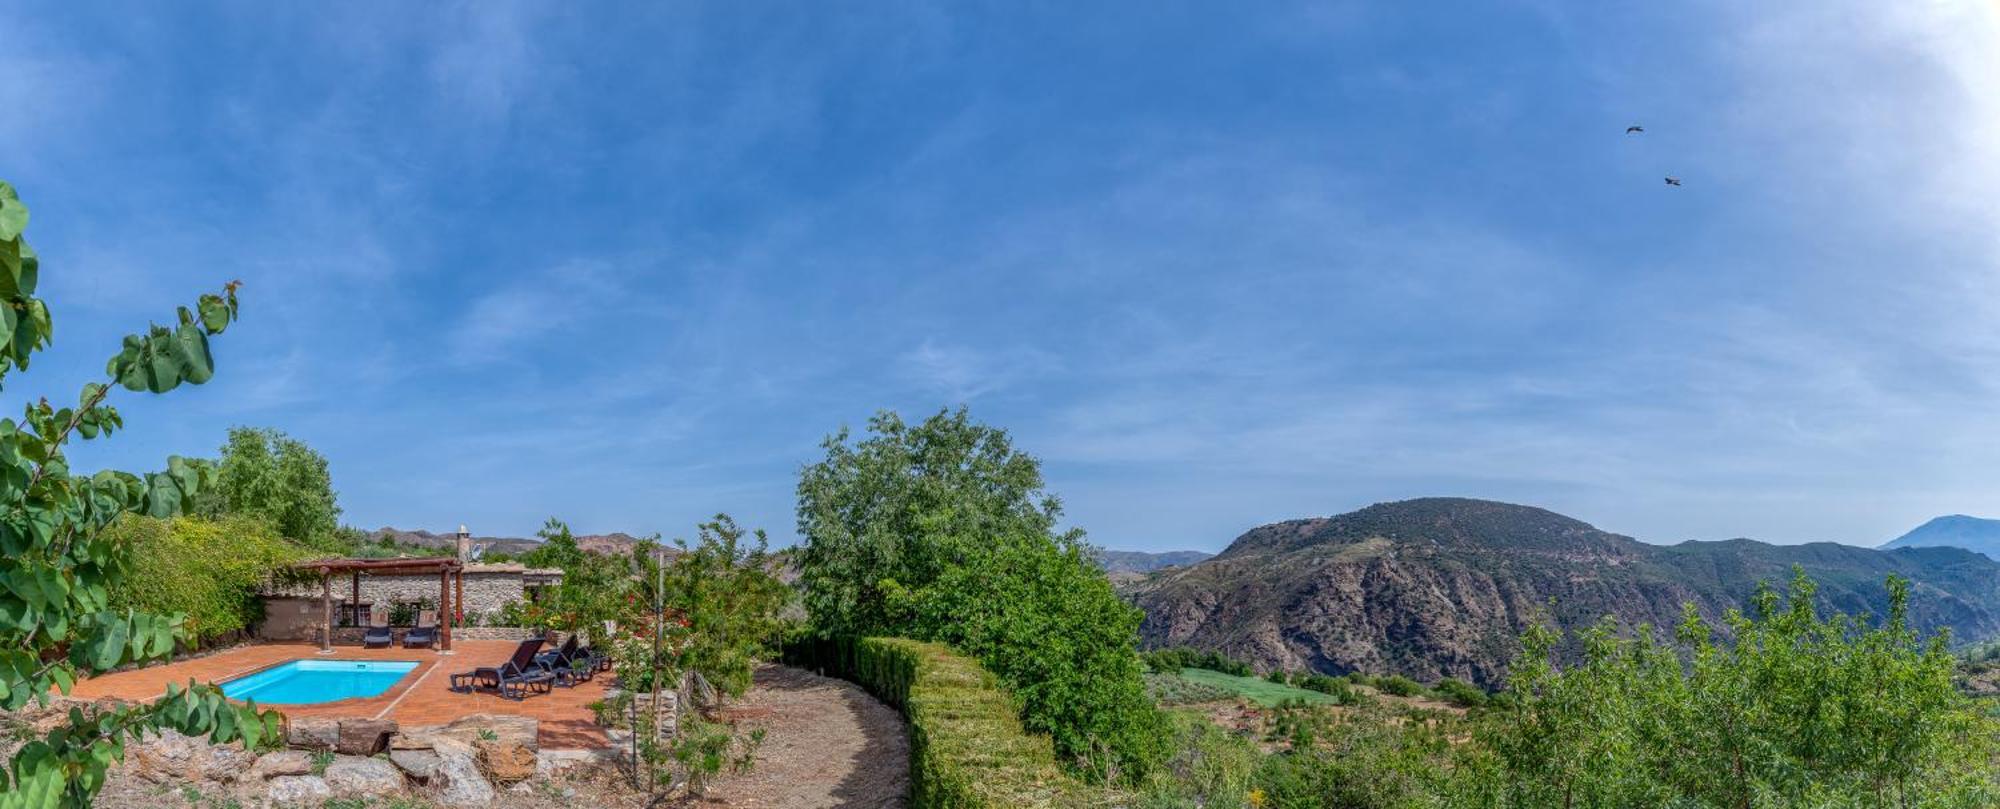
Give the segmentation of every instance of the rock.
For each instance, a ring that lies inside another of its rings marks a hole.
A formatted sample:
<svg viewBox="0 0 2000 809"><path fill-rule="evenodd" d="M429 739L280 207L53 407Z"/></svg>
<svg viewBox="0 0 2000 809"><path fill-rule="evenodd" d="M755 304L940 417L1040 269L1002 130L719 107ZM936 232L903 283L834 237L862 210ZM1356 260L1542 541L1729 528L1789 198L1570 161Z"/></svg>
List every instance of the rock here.
<svg viewBox="0 0 2000 809"><path fill-rule="evenodd" d="M537 753L536 776L544 778L551 778L563 775L578 769L598 766L606 762L608 754L616 751L609 751L572 749L570 750L544 750Z"/></svg>
<svg viewBox="0 0 2000 809"><path fill-rule="evenodd" d="M436 746L440 762L431 779L434 801L441 806L457 809L468 807L485 807L495 799L495 791L481 773L472 748L447 738Z"/></svg>
<svg viewBox="0 0 2000 809"><path fill-rule="evenodd" d="M409 776L420 781L427 781L436 771L440 763L440 757L436 752L429 750L392 750L389 754L391 762Z"/></svg>
<svg viewBox="0 0 2000 809"><path fill-rule="evenodd" d="M356 756L371 756L386 749L390 737L398 731L398 724L392 720L368 719L347 719L339 721L335 748L339 753Z"/></svg>
<svg viewBox="0 0 2000 809"><path fill-rule="evenodd" d="M533 776L536 772L538 760L535 752L515 742L502 740L479 740L475 745L480 761L492 779L502 783L513 783L523 781Z"/></svg>
<svg viewBox="0 0 2000 809"><path fill-rule="evenodd" d="M164 729L157 735L150 735L128 749L128 761L136 775L155 784L183 780L199 780L209 759L209 746L206 741L187 736L170 729Z"/></svg>
<svg viewBox="0 0 2000 809"><path fill-rule="evenodd" d="M539 721L533 718L508 715L474 714L445 725L418 726L404 729L391 738L390 746L395 749L425 749L433 747L438 739L453 739L469 746L480 739L480 730L491 731L501 741L517 743L531 750L538 749Z"/></svg>
<svg viewBox="0 0 2000 809"><path fill-rule="evenodd" d="M203 775L210 780L227 783L250 777L253 768L259 758L256 754L235 745L210 747L209 757L203 768Z"/></svg>
<svg viewBox="0 0 2000 809"><path fill-rule="evenodd" d="M323 718L298 718L287 721L286 735L287 741L290 747L317 750L334 750L338 744L340 735L338 720Z"/></svg>
<svg viewBox="0 0 2000 809"><path fill-rule="evenodd" d="M324 775L325 784L337 795L343 797L373 797L402 793L406 786L402 772L390 761L373 758L349 756L339 756L326 768Z"/></svg>
<svg viewBox="0 0 2000 809"><path fill-rule="evenodd" d="M287 775L272 779L267 788L267 798L274 806L316 806L333 795L324 778L308 775Z"/></svg>
<svg viewBox="0 0 2000 809"><path fill-rule="evenodd" d="M252 769L252 774L257 777L267 779L282 776L304 775L311 772L313 762L310 754L304 751L286 750L267 754L258 758Z"/></svg>

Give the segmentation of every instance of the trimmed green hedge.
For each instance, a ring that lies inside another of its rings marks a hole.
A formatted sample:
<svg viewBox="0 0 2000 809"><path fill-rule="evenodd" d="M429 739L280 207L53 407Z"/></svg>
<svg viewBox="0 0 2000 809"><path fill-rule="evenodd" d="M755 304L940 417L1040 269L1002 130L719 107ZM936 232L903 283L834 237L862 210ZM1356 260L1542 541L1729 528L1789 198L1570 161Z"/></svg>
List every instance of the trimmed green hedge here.
<svg viewBox="0 0 2000 809"><path fill-rule="evenodd" d="M910 725L911 763L911 807L915 809L1011 809L1015 807L1086 807L1119 805L1117 794L1077 782L1058 767L1049 737L1027 733L1018 719L1018 709L1001 683L975 661L938 644L895 638L868 638L857 640L808 640L786 644L786 662L852 681L903 712Z"/></svg>

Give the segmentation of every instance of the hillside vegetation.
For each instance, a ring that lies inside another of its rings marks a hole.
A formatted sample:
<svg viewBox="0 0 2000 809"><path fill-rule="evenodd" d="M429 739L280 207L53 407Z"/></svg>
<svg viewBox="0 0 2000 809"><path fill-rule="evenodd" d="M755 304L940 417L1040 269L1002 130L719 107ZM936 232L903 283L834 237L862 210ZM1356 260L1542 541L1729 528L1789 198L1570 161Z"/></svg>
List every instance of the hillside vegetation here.
<svg viewBox="0 0 2000 809"><path fill-rule="evenodd" d="M1502 684L1522 634L1546 616L1565 628L1589 627L1608 614L1629 625L1678 625L1686 603L1712 623L1751 597L1760 581L1784 580L1796 564L1818 582L1819 606L1852 614L1884 614L1889 604L1879 582L1893 574L1914 583L1906 614L1912 627L1926 633L1949 628L1956 638L1974 640L2000 635L2000 562L1957 548L1917 548L1882 551L1825 543L1781 547L1747 540L1651 546L1539 508L1476 500L1433 498L1381 504L1337 517L1287 521L1252 529L1212 560L1158 573L1123 590L1147 614L1141 630L1145 646L1195 646L1249 661L1259 670L1308 670L1329 673L1405 674L1430 683L1451 676L1491 688ZM1582 649L1573 639L1559 651L1573 659Z"/></svg>
<svg viewBox="0 0 2000 809"><path fill-rule="evenodd" d="M1420 807L1539 809L1546 807L1979 807L2000 805L1999 727L1983 705L1953 689L1954 660L1939 638L1922 638L1905 623L1909 583L1887 579L1885 617L1878 621L1818 612L1816 584L1800 575L1785 594L1760 589L1746 612L1731 612L1718 627L1689 611L1670 633L1644 632L1608 621L1581 632L1582 657L1571 665L1556 665L1561 633L1542 627L1527 632L1508 690L1458 711L1422 701L1375 699L1340 708L1287 701L1253 714L1204 708L1175 712L1173 755L1142 791L1144 806L1162 809L1413 809Z"/></svg>

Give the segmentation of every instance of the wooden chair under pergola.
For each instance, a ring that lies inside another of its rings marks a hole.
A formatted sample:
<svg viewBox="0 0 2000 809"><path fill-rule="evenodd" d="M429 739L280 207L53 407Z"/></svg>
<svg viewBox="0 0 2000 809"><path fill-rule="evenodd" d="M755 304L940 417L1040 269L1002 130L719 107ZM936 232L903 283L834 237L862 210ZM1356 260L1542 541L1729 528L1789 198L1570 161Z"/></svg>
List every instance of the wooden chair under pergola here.
<svg viewBox="0 0 2000 809"><path fill-rule="evenodd" d="M360 603L360 583L362 574L405 575L438 574L439 580L437 653L450 654L452 639L451 626L463 597L463 564L454 557L423 558L367 559L344 558L316 560L299 564L295 569L319 573L322 586L324 625L321 640L321 654L331 654L333 632L335 624L331 581L335 574L346 573L352 577L352 604Z"/></svg>

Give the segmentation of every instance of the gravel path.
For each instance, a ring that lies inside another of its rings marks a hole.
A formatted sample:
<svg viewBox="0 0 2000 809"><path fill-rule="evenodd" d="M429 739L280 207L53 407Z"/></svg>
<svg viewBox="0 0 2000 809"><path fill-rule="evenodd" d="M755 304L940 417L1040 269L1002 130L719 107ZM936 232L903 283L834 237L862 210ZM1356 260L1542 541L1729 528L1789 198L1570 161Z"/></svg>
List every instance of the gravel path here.
<svg viewBox="0 0 2000 809"><path fill-rule="evenodd" d="M767 734L751 773L720 778L708 790L709 799L699 805L735 807L742 809L902 809L908 789L908 741L902 716L850 683L783 666L767 665L755 672L755 684L744 698L724 711L747 728L763 727Z"/></svg>

